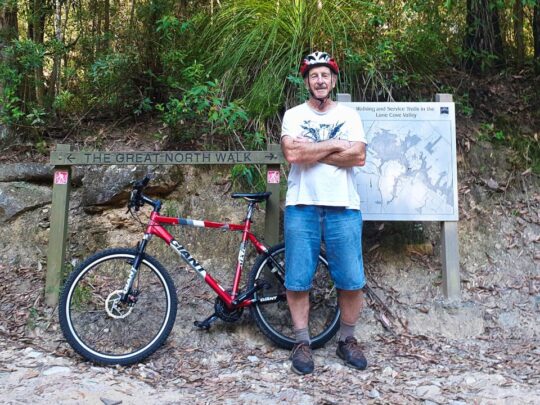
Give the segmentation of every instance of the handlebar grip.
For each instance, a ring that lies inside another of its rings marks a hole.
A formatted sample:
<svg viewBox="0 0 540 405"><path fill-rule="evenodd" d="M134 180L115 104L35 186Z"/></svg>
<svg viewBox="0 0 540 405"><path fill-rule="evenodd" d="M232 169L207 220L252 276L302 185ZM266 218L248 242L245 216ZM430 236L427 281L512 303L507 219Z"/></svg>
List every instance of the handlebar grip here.
<svg viewBox="0 0 540 405"><path fill-rule="evenodd" d="M133 184L133 189L131 193L129 202L128 203L128 208L134 208L137 212L144 204L142 197L142 191L149 183L152 177L148 174L141 180L135 181Z"/></svg>
<svg viewBox="0 0 540 405"><path fill-rule="evenodd" d="M147 186L151 178L152 177L148 174L143 178L142 182L142 186L143 188Z"/></svg>
<svg viewBox="0 0 540 405"><path fill-rule="evenodd" d="M140 191L147 186L151 178L149 175L147 175L141 180L135 181L133 184L133 189Z"/></svg>

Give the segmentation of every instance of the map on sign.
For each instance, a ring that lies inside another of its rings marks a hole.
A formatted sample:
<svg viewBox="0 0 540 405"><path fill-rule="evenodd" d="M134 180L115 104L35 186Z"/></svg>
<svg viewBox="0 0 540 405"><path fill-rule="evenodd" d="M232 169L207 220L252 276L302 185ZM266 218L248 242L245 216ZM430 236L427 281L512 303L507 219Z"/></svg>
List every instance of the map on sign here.
<svg viewBox="0 0 540 405"><path fill-rule="evenodd" d="M361 199L363 217L367 220L451 221L458 221L456 148L455 139L455 115L453 103L345 103L360 113L368 143L365 167L356 170L356 180Z"/></svg>

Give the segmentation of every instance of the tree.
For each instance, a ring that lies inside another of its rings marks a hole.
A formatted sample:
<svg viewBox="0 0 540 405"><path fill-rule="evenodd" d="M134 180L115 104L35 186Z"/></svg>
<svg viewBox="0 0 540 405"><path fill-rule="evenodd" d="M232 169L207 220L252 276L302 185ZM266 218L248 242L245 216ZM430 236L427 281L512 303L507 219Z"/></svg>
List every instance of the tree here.
<svg viewBox="0 0 540 405"><path fill-rule="evenodd" d="M534 50L534 56L536 72L540 74L540 0L537 0L533 12L533 28Z"/></svg>
<svg viewBox="0 0 540 405"><path fill-rule="evenodd" d="M45 41L45 26L48 15L52 12L51 5L45 1L47 0L29 0L28 5L28 39L32 41L38 46L43 46ZM45 102L45 77L44 75L43 62L34 68L34 74L33 83L26 83L28 98L26 101L35 101L39 107L43 107Z"/></svg>
<svg viewBox="0 0 540 405"><path fill-rule="evenodd" d="M524 15L523 0L514 0L513 11L513 22L514 40L516 51L516 63L517 67L521 69L523 66L525 58L524 26Z"/></svg>
<svg viewBox="0 0 540 405"><path fill-rule="evenodd" d="M5 68L8 64L8 57L5 52L6 47L14 40L18 39L18 16L17 1L15 0L3 2L0 7L0 65ZM3 71L0 68L0 101L0 117L4 116L3 115L5 92L5 84ZM8 135L8 128L3 126L0 121L0 140L6 138Z"/></svg>
<svg viewBox="0 0 540 405"><path fill-rule="evenodd" d="M497 0L467 0L466 33L464 44L465 58L465 66L476 73L488 71L501 67L504 61L503 46Z"/></svg>
<svg viewBox="0 0 540 405"><path fill-rule="evenodd" d="M8 1L3 1L0 6L0 62L4 63L6 62L5 49L12 41L18 39L18 15L17 0L10 0ZM0 81L0 86L2 86L2 81Z"/></svg>

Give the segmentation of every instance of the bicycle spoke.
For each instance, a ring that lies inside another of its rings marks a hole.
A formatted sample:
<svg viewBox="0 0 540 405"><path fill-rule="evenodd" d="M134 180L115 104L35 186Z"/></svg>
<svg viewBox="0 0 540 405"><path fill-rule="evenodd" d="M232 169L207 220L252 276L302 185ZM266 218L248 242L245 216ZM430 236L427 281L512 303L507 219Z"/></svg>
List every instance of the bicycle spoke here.
<svg viewBox="0 0 540 405"><path fill-rule="evenodd" d="M138 356L144 351L154 351L171 329L176 311L176 297L170 296L174 293L163 277L164 270L159 270L146 259L141 263L134 287L127 302L122 301L122 290L130 273L133 253L116 255L96 254L96 259L91 260L75 273L67 283L73 285L62 294L61 322L64 333L72 345L83 355L102 362L113 364L117 363L130 364L131 360L114 360L118 358L128 358ZM121 252L132 252L120 249Z"/></svg>
<svg viewBox="0 0 540 405"><path fill-rule="evenodd" d="M273 272L274 266L272 259L262 257L254 266L250 279L250 285L257 284L257 285L266 284L267 288L260 289L255 295L257 302L252 309L252 313L260 329L273 341L283 348L291 348L294 343L294 330L290 313L286 300L276 302L274 301L269 302L264 300L272 297L279 296L285 297L285 288L282 280ZM319 258L318 266L310 293L310 307L309 328L313 346L319 347L329 340L337 330L338 325L339 313L337 302L337 294L328 271L326 260ZM283 245L272 248L272 257L284 268L284 249Z"/></svg>

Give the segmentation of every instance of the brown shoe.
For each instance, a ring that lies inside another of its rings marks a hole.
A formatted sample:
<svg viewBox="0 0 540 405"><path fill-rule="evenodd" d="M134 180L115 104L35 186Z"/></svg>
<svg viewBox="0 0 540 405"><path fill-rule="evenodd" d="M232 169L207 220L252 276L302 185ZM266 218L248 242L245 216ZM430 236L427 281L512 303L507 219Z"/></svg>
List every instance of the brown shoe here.
<svg viewBox="0 0 540 405"><path fill-rule="evenodd" d="M336 353L346 364L352 367L357 369L362 370L366 369L367 365L367 361L355 338L350 336L343 341L339 341Z"/></svg>
<svg viewBox="0 0 540 405"><path fill-rule="evenodd" d="M309 342L300 342L296 343L291 352L290 359L292 361L291 370L297 374L302 375L308 374L313 372L314 368L314 363L312 353Z"/></svg>

